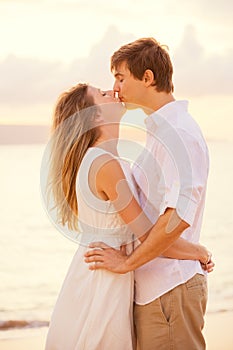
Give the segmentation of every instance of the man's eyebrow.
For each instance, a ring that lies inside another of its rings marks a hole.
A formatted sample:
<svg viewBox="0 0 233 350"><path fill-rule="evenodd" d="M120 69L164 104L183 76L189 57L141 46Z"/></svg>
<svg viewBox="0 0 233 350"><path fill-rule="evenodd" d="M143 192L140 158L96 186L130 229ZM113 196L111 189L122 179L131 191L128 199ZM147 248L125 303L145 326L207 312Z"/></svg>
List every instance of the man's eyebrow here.
<svg viewBox="0 0 233 350"><path fill-rule="evenodd" d="M116 77L123 76L125 75L119 72L116 72L114 75Z"/></svg>

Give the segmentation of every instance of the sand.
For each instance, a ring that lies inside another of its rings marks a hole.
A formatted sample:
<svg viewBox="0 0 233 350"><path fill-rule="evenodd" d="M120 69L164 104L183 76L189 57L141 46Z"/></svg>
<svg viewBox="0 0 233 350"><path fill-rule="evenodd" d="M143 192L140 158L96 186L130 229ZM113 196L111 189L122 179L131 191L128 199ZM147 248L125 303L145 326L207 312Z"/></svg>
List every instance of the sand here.
<svg viewBox="0 0 233 350"><path fill-rule="evenodd" d="M205 334L207 345L207 350L233 350L233 333L232 329L233 321L233 312L223 312L214 314L210 313L206 316ZM0 350L44 350L44 346L47 332L47 329L42 329L40 335L33 336L25 338L12 339L0 340Z"/></svg>

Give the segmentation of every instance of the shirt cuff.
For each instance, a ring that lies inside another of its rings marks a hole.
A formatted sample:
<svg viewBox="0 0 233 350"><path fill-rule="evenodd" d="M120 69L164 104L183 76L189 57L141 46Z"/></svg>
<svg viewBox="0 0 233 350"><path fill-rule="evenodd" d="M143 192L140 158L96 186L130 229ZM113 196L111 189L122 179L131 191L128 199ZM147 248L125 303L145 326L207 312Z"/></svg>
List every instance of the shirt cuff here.
<svg viewBox="0 0 233 350"><path fill-rule="evenodd" d="M175 197L167 198L166 199L160 207L160 216L163 215L167 208L171 208L176 209L177 214L180 218L191 226L192 226L194 221L198 206L198 204L196 203L191 199L183 195L179 195L178 201Z"/></svg>

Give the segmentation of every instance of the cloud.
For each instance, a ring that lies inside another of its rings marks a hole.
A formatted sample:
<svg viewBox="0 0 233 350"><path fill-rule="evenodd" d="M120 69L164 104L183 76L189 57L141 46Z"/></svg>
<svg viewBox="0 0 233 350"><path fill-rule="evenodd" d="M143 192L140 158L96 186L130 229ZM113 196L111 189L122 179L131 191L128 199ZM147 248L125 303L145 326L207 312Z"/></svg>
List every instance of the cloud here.
<svg viewBox="0 0 233 350"><path fill-rule="evenodd" d="M86 58L78 59L69 64L58 62L52 62L44 61L32 58L22 58L12 55L5 58L0 64L0 101L2 105L14 107L15 106L29 106L35 104L53 104L59 94L63 91L79 81L88 82L96 86L103 88L111 88L113 81L109 65L111 54L123 44L131 41L135 39L132 33L124 34L120 32L114 27L109 27L101 41L94 46ZM229 50L221 55L214 53L207 55L204 48L198 41L194 27L190 26L185 29L183 40L179 46L175 51L173 59L175 71L175 87L177 92L186 96L213 95L231 95L233 92L233 72L232 68L233 56L233 51Z"/></svg>
<svg viewBox="0 0 233 350"><path fill-rule="evenodd" d="M66 73L66 67L60 63L43 61L31 58L20 58L10 54L5 60L0 63L0 74L1 78L0 85L0 102L6 104L17 105L35 103L45 103L50 101L53 95L53 91L57 91L58 82L63 81Z"/></svg>
<svg viewBox="0 0 233 350"><path fill-rule="evenodd" d="M233 56L233 48L221 54L215 53L207 54L204 48L199 42L196 36L196 32L194 26L187 26L181 43L174 53L175 82L176 89L179 93L193 96L206 95L229 95L233 94L233 72L232 68Z"/></svg>
<svg viewBox="0 0 233 350"><path fill-rule="evenodd" d="M63 90L80 81L84 81L103 88L111 88L113 81L110 71L110 55L123 43L131 41L135 39L132 34L122 34L114 27L110 27L105 34L103 38L97 45L92 48L88 57L75 60L70 64L66 64L59 62L49 62L31 58L20 58L14 55L10 55L0 63L0 102L4 104L18 105L46 103L53 103L56 98Z"/></svg>
<svg viewBox="0 0 233 350"><path fill-rule="evenodd" d="M185 13L186 15L189 13L192 15L197 15L204 18L208 21L214 18L220 19L220 17L224 19L228 18L232 18L233 4L232 0L220 0L222 1L216 0L197 0L190 2L186 0L178 0L175 4L173 0L166 1L167 9L171 12L178 9L180 13Z"/></svg>
<svg viewBox="0 0 233 350"><path fill-rule="evenodd" d="M216 0L204 0L206 1L200 0L196 0L196 1L192 3L193 8L198 12L199 12L199 14L201 9L207 12L201 13L204 15L209 14L209 15L213 14L217 14L218 16L223 14L226 15L230 15L232 18L233 2L230 0L220 0L222 1ZM190 4L187 4L187 1L183 0L182 0L183 4L190 5Z"/></svg>
<svg viewBox="0 0 233 350"><path fill-rule="evenodd" d="M89 55L86 59L74 61L71 67L72 72L78 72L79 78L86 80L87 79L94 84L96 84L104 88L106 88L112 85L113 80L112 76L110 72L110 58L114 51L118 49L122 44L132 41L136 39L133 34L123 34L118 31L114 26L109 27L102 40L92 48ZM82 66L83 71L82 73L78 67Z"/></svg>

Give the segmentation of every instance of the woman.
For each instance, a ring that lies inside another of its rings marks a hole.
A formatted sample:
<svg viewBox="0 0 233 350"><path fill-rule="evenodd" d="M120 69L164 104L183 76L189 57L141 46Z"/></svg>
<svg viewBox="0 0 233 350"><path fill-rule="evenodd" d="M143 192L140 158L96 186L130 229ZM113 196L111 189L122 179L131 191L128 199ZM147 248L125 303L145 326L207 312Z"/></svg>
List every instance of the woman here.
<svg viewBox="0 0 233 350"><path fill-rule="evenodd" d="M128 253L133 249L133 237L134 233L142 241L151 227L150 222L138 204L136 189L128 164L118 158L117 147L120 120L125 111L124 106L113 96L112 92L105 92L85 84L79 84L60 96L56 106L53 121L53 130L51 160L49 179L49 190L55 205L57 217L57 221L71 232L81 232L78 237L80 244L69 269L54 309L46 342L46 350L109 350L133 350L133 324L132 317L133 295L133 274L129 273L122 275L115 274L105 270L90 271L84 260L84 255L90 242L100 240L119 250L122 244L127 244ZM174 254L174 247L169 248L163 256L206 261L208 256L208 251L202 246L189 243L179 239L182 244L188 246L189 256L181 251ZM108 182L103 180L107 172L117 162L123 181L108 189ZM127 210L128 204L133 202L132 210ZM108 198L111 192L111 202Z"/></svg>

